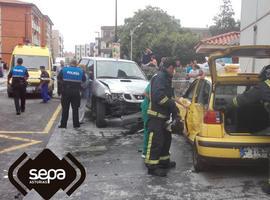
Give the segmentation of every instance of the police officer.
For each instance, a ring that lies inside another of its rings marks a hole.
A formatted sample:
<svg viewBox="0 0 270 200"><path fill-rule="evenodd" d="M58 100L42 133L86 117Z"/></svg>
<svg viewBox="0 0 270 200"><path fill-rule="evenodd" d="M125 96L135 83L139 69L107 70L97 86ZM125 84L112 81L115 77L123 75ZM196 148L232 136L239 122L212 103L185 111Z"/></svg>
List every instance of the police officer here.
<svg viewBox="0 0 270 200"><path fill-rule="evenodd" d="M26 67L22 66L23 62L23 60L22 58L18 58L17 61L17 65L11 70L10 71L8 75L8 84L10 84L10 80L12 77L12 81L11 85L14 97L14 101L16 110L16 114L20 116L21 112L25 112L25 104L26 94L27 80L29 76L28 72ZM21 100L21 102L18 101Z"/></svg>
<svg viewBox="0 0 270 200"><path fill-rule="evenodd" d="M149 98L150 100L148 112L149 119L148 123L149 137L146 156L145 163L148 169L148 174L162 177L167 175L166 169L172 168L176 166L175 162L170 161L170 155L169 151L171 143L171 133L167 129L166 121L169 119L171 114L173 119L178 119L178 110L176 106L174 99L173 101L174 94L172 86L172 79L174 72L175 68L175 64L173 60L168 58L164 61L162 70L156 75L151 79L150 86L150 93Z"/></svg>
<svg viewBox="0 0 270 200"><path fill-rule="evenodd" d="M259 81L261 82L249 90L233 98L233 99L226 107L226 111L227 111L234 107L239 107L252 104L260 101L261 102L263 103L266 109L269 113L270 116L270 65L268 65L263 68L260 73L259 77L261 81ZM268 182L263 188L263 189L266 193L270 194L270 176ZM269 169L270 167L270 159L269 161ZM268 154L269 156L269 151Z"/></svg>
<svg viewBox="0 0 270 200"><path fill-rule="evenodd" d="M59 127L60 128L66 128L69 112L70 103L71 104L73 117L73 127L76 128L80 127L79 118L79 111L81 96L80 98L81 83L86 81L85 75L82 69L78 67L77 66L77 62L76 60L72 60L70 64L70 66L64 67L60 72L57 78L61 82L62 88L61 105L62 103L62 116L61 123Z"/></svg>

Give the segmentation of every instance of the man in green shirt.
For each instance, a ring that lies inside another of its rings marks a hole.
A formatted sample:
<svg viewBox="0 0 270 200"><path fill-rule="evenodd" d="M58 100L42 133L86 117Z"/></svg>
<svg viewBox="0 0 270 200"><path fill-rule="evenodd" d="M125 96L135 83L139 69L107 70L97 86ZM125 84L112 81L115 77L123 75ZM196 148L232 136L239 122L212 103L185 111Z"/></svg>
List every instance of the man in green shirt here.
<svg viewBox="0 0 270 200"><path fill-rule="evenodd" d="M142 116L144 125L144 129L143 146L143 151L142 156L144 159L147 151L147 148L149 136L148 128L147 127L147 123L149 118L147 112L149 105L149 97L150 89L150 85L149 83L144 92L144 98L145 96L143 103L142 101L141 106Z"/></svg>

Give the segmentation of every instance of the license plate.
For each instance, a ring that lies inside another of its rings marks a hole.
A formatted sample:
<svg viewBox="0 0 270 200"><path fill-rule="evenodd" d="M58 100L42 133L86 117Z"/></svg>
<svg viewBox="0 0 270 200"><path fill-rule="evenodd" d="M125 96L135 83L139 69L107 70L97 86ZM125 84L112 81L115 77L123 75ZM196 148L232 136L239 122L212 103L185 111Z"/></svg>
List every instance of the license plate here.
<svg viewBox="0 0 270 200"><path fill-rule="evenodd" d="M242 147L244 148L240 148L240 154L241 158L250 158L254 159L263 158L268 158L269 153L270 149L270 148L256 147Z"/></svg>
<svg viewBox="0 0 270 200"><path fill-rule="evenodd" d="M34 87L27 87L26 90L28 93L34 93L36 90L36 88Z"/></svg>

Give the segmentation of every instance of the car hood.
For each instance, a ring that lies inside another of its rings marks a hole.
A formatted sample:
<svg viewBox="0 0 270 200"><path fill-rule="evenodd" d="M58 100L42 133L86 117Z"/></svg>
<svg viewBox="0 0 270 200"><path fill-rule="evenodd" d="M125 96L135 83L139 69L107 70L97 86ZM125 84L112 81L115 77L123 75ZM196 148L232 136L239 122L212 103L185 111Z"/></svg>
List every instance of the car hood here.
<svg viewBox="0 0 270 200"><path fill-rule="evenodd" d="M144 93L144 91L148 84L148 81L146 80L127 79L126 79L98 79L98 80L109 88L111 93L123 93L136 94L140 94Z"/></svg>

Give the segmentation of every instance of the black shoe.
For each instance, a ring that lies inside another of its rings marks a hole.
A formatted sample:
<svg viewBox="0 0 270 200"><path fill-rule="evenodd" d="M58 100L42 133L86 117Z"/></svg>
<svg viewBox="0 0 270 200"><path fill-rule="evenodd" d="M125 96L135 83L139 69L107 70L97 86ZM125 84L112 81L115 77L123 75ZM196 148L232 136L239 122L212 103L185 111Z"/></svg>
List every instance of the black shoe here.
<svg viewBox="0 0 270 200"><path fill-rule="evenodd" d="M66 129L66 126L59 125L58 128L62 128Z"/></svg>
<svg viewBox="0 0 270 200"><path fill-rule="evenodd" d="M80 125L76 126L72 126L76 129L77 128L80 128Z"/></svg>
<svg viewBox="0 0 270 200"><path fill-rule="evenodd" d="M24 113L25 111L25 109L21 109L21 112Z"/></svg>
<svg viewBox="0 0 270 200"><path fill-rule="evenodd" d="M176 166L176 162L172 161L170 161L165 163L161 163L160 162L159 167L163 169L169 169L177 167Z"/></svg>
<svg viewBox="0 0 270 200"><path fill-rule="evenodd" d="M155 176L164 177L168 176L167 175L167 173L165 169L157 168L153 169L148 169L148 174Z"/></svg>
<svg viewBox="0 0 270 200"><path fill-rule="evenodd" d="M16 115L20 115L22 113L20 112L16 112Z"/></svg>

